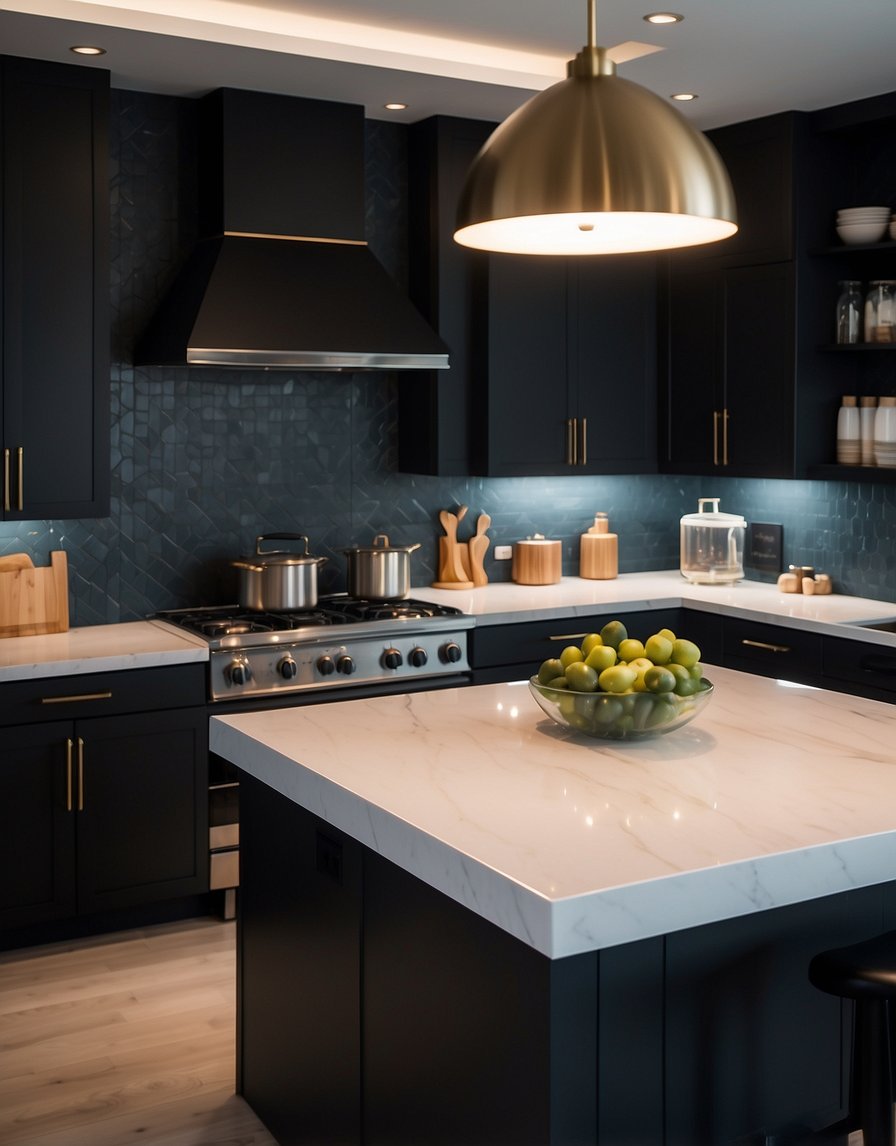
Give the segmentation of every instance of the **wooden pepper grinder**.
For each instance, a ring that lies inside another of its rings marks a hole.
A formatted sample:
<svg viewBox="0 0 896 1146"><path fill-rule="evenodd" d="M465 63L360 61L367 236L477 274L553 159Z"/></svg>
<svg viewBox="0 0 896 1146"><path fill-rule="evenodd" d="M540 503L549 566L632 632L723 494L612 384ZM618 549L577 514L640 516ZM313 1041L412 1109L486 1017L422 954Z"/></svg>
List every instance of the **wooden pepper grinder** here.
<svg viewBox="0 0 896 1146"><path fill-rule="evenodd" d="M580 538L580 565L579 574L582 579L612 579L618 576L618 535L609 532L609 522L607 513L599 512L595 515L594 524Z"/></svg>

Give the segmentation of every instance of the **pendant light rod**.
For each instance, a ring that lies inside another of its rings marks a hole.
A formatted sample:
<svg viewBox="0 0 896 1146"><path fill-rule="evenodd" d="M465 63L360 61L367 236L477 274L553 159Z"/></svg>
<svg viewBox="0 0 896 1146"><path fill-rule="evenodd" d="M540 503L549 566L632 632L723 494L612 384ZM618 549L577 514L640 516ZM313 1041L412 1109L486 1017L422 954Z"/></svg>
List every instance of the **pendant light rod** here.
<svg viewBox="0 0 896 1146"><path fill-rule="evenodd" d="M587 46L592 49L597 47L596 32L596 0L587 0L588 14L588 33Z"/></svg>

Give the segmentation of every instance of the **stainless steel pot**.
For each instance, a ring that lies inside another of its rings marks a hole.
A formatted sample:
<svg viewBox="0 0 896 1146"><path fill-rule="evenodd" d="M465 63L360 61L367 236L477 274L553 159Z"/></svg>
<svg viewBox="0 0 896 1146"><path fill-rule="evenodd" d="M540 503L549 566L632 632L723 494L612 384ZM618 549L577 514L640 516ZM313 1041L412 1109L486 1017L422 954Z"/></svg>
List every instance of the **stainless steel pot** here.
<svg viewBox="0 0 896 1146"><path fill-rule="evenodd" d="M308 538L304 535L289 533L257 536L255 555L230 562L239 572L239 606L245 610L282 612L313 608L318 601L317 580L318 567L328 558L312 556L308 551ZM262 544L271 541L292 541L305 543L302 552L292 552L282 549L262 550Z"/></svg>
<svg viewBox="0 0 896 1146"><path fill-rule="evenodd" d="M369 600L393 600L408 597L410 590L410 553L421 547L419 543L406 546L390 546L388 535L380 534L375 536L371 547L355 547L344 550L348 560L348 591L350 595Z"/></svg>

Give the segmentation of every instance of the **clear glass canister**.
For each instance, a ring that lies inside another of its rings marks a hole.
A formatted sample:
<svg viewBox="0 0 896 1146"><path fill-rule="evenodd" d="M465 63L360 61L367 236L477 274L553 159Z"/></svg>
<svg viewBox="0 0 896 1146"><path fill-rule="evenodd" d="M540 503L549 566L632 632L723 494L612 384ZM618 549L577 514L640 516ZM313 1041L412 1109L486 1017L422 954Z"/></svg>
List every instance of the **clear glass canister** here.
<svg viewBox="0 0 896 1146"><path fill-rule="evenodd" d="M743 552L746 522L743 516L719 512L719 498L699 498L697 513L684 515L680 523L681 573L690 582L707 584L736 582L744 577ZM703 507L707 505L712 507L708 512Z"/></svg>
<svg viewBox="0 0 896 1146"><path fill-rule="evenodd" d="M877 280L870 283L870 288L866 298L864 317L864 336L866 342L879 343L896 342L896 280Z"/></svg>
<svg viewBox="0 0 896 1146"><path fill-rule="evenodd" d="M852 280L846 280L839 283L840 292L836 308L836 343L841 344L855 344L859 342L862 325L862 303L861 282Z"/></svg>

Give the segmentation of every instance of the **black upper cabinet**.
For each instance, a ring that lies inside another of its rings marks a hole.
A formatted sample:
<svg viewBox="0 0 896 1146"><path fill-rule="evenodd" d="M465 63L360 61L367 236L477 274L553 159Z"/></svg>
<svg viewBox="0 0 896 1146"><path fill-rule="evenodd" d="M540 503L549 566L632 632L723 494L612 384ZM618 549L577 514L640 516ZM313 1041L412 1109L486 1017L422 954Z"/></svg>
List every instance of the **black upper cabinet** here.
<svg viewBox="0 0 896 1146"><path fill-rule="evenodd" d="M663 467L672 472L731 473L741 476L792 476L794 449L794 268L790 262L734 268L702 265L683 275L672 275L668 290L668 380Z"/></svg>
<svg viewBox="0 0 896 1146"><path fill-rule="evenodd" d="M110 464L109 451L109 186L107 169L109 104L109 73L98 69L0 57L0 146L3 166L2 335L3 340L0 423L3 457L1 514L9 520L101 516L108 513Z"/></svg>
<svg viewBox="0 0 896 1146"><path fill-rule="evenodd" d="M492 476L648 472L655 470L656 264L652 255L582 260L483 254L460 248L453 240L456 203L470 164L491 130L491 124L438 116L414 126L411 133L411 253L413 298L450 346L450 370L441 376L405 377L400 381L399 466L403 471Z"/></svg>
<svg viewBox="0 0 896 1146"><path fill-rule="evenodd" d="M489 260L487 314L487 360L483 374L487 381L487 413L480 421L474 458L476 471L493 475L551 475L655 471L655 345L656 277L653 257L569 259L540 257L494 256Z"/></svg>
<svg viewBox="0 0 896 1146"><path fill-rule="evenodd" d="M819 336L832 322L835 296L829 299L808 251L812 238L829 225L829 208L817 189L829 179L833 156L805 113L785 113L710 133L732 175L741 230L732 240L669 256L663 278L661 313L660 401L661 405L660 468L665 471L753 477L796 477L825 449L831 429L828 408L839 385L830 358L819 351Z"/></svg>

